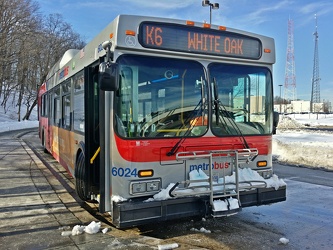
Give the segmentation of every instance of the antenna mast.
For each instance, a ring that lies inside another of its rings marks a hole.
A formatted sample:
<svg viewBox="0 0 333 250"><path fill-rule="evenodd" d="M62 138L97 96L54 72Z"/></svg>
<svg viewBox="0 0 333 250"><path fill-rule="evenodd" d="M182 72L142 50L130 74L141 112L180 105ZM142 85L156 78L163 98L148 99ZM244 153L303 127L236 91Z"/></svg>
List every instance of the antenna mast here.
<svg viewBox="0 0 333 250"><path fill-rule="evenodd" d="M320 86L319 67L318 47L318 37L319 37L317 29L317 16L315 13L315 21L316 25L315 28L315 32L312 34L315 36L315 40L314 59L313 70L312 85L311 100L310 107L310 111L313 112L314 112L313 107L315 103L320 103Z"/></svg>

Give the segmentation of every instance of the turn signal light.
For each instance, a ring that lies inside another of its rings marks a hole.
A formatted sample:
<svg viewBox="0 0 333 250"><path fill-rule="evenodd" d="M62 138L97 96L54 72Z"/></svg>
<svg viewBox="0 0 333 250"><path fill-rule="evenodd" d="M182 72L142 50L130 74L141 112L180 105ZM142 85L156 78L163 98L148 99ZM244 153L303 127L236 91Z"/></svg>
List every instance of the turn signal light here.
<svg viewBox="0 0 333 250"><path fill-rule="evenodd" d="M258 161L257 163L257 167L266 167L267 165L267 161Z"/></svg>
<svg viewBox="0 0 333 250"><path fill-rule="evenodd" d="M152 177L153 175L153 170L141 170L139 171L138 172L138 176L141 177Z"/></svg>

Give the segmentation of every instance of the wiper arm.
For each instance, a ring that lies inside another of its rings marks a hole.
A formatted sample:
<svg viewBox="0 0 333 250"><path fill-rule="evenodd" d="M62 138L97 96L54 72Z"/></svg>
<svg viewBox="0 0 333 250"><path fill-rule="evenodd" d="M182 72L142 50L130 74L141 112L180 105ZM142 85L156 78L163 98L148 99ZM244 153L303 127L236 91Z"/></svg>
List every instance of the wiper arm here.
<svg viewBox="0 0 333 250"><path fill-rule="evenodd" d="M187 129L183 135L182 135L178 141L167 154L167 156L171 156L175 154L178 150L180 147L181 143L183 143L185 141L186 137L190 132L192 128L190 125L189 125ZM191 118L194 118L198 107L202 107L201 106L202 100L200 100L198 104L196 106L191 112L189 116L187 118L184 123L185 125L190 123L189 122L193 119ZM200 111L201 108L198 110ZM181 128L180 126L179 128Z"/></svg>
<svg viewBox="0 0 333 250"><path fill-rule="evenodd" d="M215 110L216 124L217 126L219 123L219 105L218 92L218 88L215 76L213 79L214 95L214 106Z"/></svg>
<svg viewBox="0 0 333 250"><path fill-rule="evenodd" d="M236 122L233 118L230 113L226 108L225 105L222 104L218 98L218 87L215 76L213 79L214 95L214 102L216 121L216 125L220 124L219 123L219 119L221 119L221 121L224 121L224 118L222 118L222 114L221 113L221 118L219 114L220 111L226 114L227 118L229 118L230 122L232 126L238 133L245 147L248 149L250 148L246 140ZM225 124L227 123L225 122L224 122Z"/></svg>
<svg viewBox="0 0 333 250"><path fill-rule="evenodd" d="M184 124L188 124L194 117L197 109L199 106L199 113L201 110L201 116L203 117L206 104L205 91L204 86L205 88L204 81L201 76L201 99L196 106L191 112L190 114L184 123ZM179 149L181 144L185 141L186 137L190 132L192 128L190 125L189 125L187 129L180 139L179 140L167 154L167 156L171 156L175 154L178 150Z"/></svg>

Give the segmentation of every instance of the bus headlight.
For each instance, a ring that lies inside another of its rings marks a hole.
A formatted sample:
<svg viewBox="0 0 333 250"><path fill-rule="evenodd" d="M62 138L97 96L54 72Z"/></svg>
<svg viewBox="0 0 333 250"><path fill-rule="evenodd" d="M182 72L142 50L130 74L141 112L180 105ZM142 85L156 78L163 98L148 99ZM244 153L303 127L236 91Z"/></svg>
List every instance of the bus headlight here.
<svg viewBox="0 0 333 250"><path fill-rule="evenodd" d="M132 183L131 190L132 192L130 193L142 193L146 192L146 183Z"/></svg>
<svg viewBox="0 0 333 250"><path fill-rule="evenodd" d="M159 179L153 179L155 180L138 181L134 181L130 183L130 194L139 194L155 192L159 191L161 187L161 180Z"/></svg>

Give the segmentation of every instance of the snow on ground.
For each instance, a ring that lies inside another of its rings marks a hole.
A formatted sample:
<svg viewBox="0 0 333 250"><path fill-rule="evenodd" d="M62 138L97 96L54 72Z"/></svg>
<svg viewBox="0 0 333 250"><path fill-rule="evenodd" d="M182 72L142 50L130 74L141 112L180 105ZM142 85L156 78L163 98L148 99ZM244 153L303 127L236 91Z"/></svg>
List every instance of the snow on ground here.
<svg viewBox="0 0 333 250"><path fill-rule="evenodd" d="M22 129L38 127L37 112L37 107L35 107L31 114L30 119L24 121L18 122L18 106L17 108L16 103L13 99L11 96L7 102L6 110L4 110L3 106L0 106L0 133L3 132ZM26 106L22 106L21 113L21 118L23 118L26 112L25 107ZM0 98L0 104L3 101L2 96Z"/></svg>
<svg viewBox="0 0 333 250"><path fill-rule="evenodd" d="M277 134L273 136L273 156L275 160L284 163L302 166L320 168L333 170L333 131L320 131L310 130L307 128L325 127L329 127L333 128L333 114L293 114L291 115L286 115L280 116L280 120L277 131Z"/></svg>
<svg viewBox="0 0 333 250"><path fill-rule="evenodd" d="M37 128L38 126L38 121L36 120L34 121L24 121L20 122L14 121L10 121L0 122L0 133L14 130L18 130L28 128Z"/></svg>

